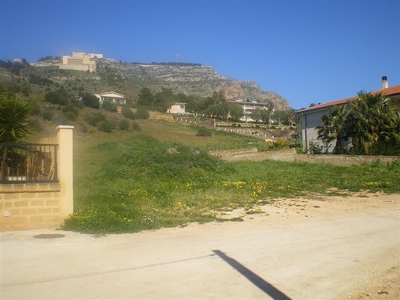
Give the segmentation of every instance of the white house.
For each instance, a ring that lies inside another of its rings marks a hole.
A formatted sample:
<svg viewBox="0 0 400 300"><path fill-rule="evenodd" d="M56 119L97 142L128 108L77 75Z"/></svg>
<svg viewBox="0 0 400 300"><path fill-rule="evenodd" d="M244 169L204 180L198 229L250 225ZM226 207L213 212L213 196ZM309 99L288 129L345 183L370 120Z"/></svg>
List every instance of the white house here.
<svg viewBox="0 0 400 300"><path fill-rule="evenodd" d="M251 118L251 115L255 109L265 110L269 109L271 104L269 103L259 103L255 101L250 101L252 102L240 100L235 100L237 101L227 101L227 103L232 104L236 104L242 107L243 109L243 117L239 120L247 122L251 122L255 121Z"/></svg>
<svg viewBox="0 0 400 300"><path fill-rule="evenodd" d="M185 107L186 103L176 103L170 107L167 112L171 114L185 114Z"/></svg>
<svg viewBox="0 0 400 300"><path fill-rule="evenodd" d="M105 102L103 101L109 101L110 103L119 104L126 104L126 99L124 95L113 91L109 91L111 92L107 92L96 94L94 95L98 98L101 105Z"/></svg>

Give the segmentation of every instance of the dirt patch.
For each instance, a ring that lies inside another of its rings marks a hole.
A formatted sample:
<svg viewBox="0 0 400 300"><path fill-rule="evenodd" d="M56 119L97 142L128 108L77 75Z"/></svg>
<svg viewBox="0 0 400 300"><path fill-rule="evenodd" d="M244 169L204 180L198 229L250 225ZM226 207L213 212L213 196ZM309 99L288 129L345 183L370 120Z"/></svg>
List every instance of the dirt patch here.
<svg viewBox="0 0 400 300"><path fill-rule="evenodd" d="M280 227L291 226L301 219L334 219L334 217L340 215L342 216L355 214L361 212L365 214L371 214L375 211L382 209L391 209L400 212L400 195L388 195L381 193L373 193L360 192L355 193L350 196L333 196L315 195L294 199L282 199L274 200L272 204L256 206L250 210L240 209L234 210L230 212L225 212L219 216L224 219L241 219L246 222L255 224L260 222L267 223L269 227ZM388 257L387 260L391 260L392 266L388 268L382 268L376 265L365 267L364 273L369 275L372 280L356 288L353 293L347 295L348 299L400 299L400 248L398 257Z"/></svg>

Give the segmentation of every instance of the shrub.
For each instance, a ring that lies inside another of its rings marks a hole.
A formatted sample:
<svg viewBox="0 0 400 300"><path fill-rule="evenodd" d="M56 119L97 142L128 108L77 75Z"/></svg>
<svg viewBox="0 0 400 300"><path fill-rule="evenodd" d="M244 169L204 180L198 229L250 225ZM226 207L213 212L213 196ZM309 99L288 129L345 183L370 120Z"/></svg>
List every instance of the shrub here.
<svg viewBox="0 0 400 300"><path fill-rule="evenodd" d="M277 150L278 149L290 148L289 147L289 145L293 144L292 143L286 139L282 138L278 138L275 142Z"/></svg>
<svg viewBox="0 0 400 300"><path fill-rule="evenodd" d="M108 101L104 101L102 105L102 108L107 111L113 112L117 112L117 106L114 104Z"/></svg>
<svg viewBox="0 0 400 300"><path fill-rule="evenodd" d="M52 117L53 117L53 113L52 110L48 109L47 109L45 110L44 110L42 114L42 118L47 121L51 121Z"/></svg>
<svg viewBox="0 0 400 300"><path fill-rule="evenodd" d="M86 114L85 119L90 125L95 126L100 122L104 120L105 120L105 116L100 112L95 112L97 113L90 113Z"/></svg>
<svg viewBox="0 0 400 300"><path fill-rule="evenodd" d="M133 122L132 125L133 130L137 131L141 131L141 127L140 126L137 122Z"/></svg>
<svg viewBox="0 0 400 300"><path fill-rule="evenodd" d="M100 122L99 123L97 127L98 127L98 130L102 132L111 133L114 128L114 125L112 123L105 119L106 120L104 120Z"/></svg>
<svg viewBox="0 0 400 300"><path fill-rule="evenodd" d="M135 117L138 119L147 119L149 118L149 114L147 110L143 107L139 107L136 112Z"/></svg>
<svg viewBox="0 0 400 300"><path fill-rule="evenodd" d="M39 116L41 113L41 109L39 105L35 102L34 103L34 107L31 109L30 114L35 116Z"/></svg>
<svg viewBox="0 0 400 300"><path fill-rule="evenodd" d="M72 111L68 111L64 114L66 119L72 121L76 120L77 115Z"/></svg>
<svg viewBox="0 0 400 300"><path fill-rule="evenodd" d="M199 129L196 134L197 136L208 137L212 136L212 131L204 127L203 127L199 128Z"/></svg>
<svg viewBox="0 0 400 300"><path fill-rule="evenodd" d="M82 95L82 99L83 105L89 107L97 109L100 107L99 99L94 95L87 92Z"/></svg>
<svg viewBox="0 0 400 300"><path fill-rule="evenodd" d="M78 114L78 108L72 103L68 103L66 106L61 109L63 113L71 112L75 117L75 119Z"/></svg>
<svg viewBox="0 0 400 300"><path fill-rule="evenodd" d="M72 98L68 93L67 91L63 89L59 89L58 91L52 92L48 92L44 97L45 101L54 104L67 105L71 100Z"/></svg>
<svg viewBox="0 0 400 300"><path fill-rule="evenodd" d="M43 130L42 124L41 123L38 119L34 118L33 119L29 119L28 122L29 127L34 131L35 131L39 132Z"/></svg>
<svg viewBox="0 0 400 300"><path fill-rule="evenodd" d="M321 154L323 150L323 146L319 146L318 143L315 143L311 141L309 143L309 153L312 154Z"/></svg>
<svg viewBox="0 0 400 300"><path fill-rule="evenodd" d="M122 110L122 114L125 118L129 118L130 119L135 120L135 115L133 111L129 108L127 107L123 107Z"/></svg>
<svg viewBox="0 0 400 300"><path fill-rule="evenodd" d="M128 130L130 126L130 124L128 120L124 119L120 121L119 124L119 129L122 130Z"/></svg>

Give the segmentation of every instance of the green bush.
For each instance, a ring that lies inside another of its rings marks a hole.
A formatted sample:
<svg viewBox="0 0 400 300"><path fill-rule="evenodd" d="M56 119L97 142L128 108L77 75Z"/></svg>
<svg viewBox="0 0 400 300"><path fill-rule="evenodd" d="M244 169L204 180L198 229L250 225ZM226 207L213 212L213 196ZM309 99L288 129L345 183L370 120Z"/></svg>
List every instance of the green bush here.
<svg viewBox="0 0 400 300"><path fill-rule="evenodd" d="M117 105L114 104L106 100L106 101L103 102L102 107L104 110L112 112L117 112Z"/></svg>
<svg viewBox="0 0 400 300"><path fill-rule="evenodd" d="M41 109L39 105L35 102L34 103L34 107L31 109L30 114L34 116L39 116L41 113Z"/></svg>
<svg viewBox="0 0 400 300"><path fill-rule="evenodd" d="M95 126L100 122L104 120L105 120L105 116L100 112L96 112L96 113L91 112L91 113L86 114L84 118L90 125Z"/></svg>
<svg viewBox="0 0 400 300"><path fill-rule="evenodd" d="M136 131L141 131L141 128L139 124L140 123L134 122L132 124L132 129Z"/></svg>
<svg viewBox="0 0 400 300"><path fill-rule="evenodd" d="M83 94L82 95L82 101L84 106L97 109L100 107L100 103L98 98L94 95L87 92Z"/></svg>
<svg viewBox="0 0 400 300"><path fill-rule="evenodd" d="M70 111L68 111L64 114L66 119L72 121L76 120L77 116L74 112Z"/></svg>
<svg viewBox="0 0 400 300"><path fill-rule="evenodd" d="M102 132L111 133L113 131L114 127L114 125L106 119L98 123L98 130Z"/></svg>
<svg viewBox="0 0 400 300"><path fill-rule="evenodd" d="M202 127L200 128L199 128L196 134L197 136L208 137L212 136L212 131L206 128L207 127Z"/></svg>
<svg viewBox="0 0 400 300"><path fill-rule="evenodd" d="M46 93L44 97L45 101L54 104L66 105L74 98L64 89L60 89L54 92L50 92Z"/></svg>
<svg viewBox="0 0 400 300"><path fill-rule="evenodd" d="M120 121L119 124L119 129L122 130L128 130L130 126L130 124L128 120L126 119L124 119Z"/></svg>
<svg viewBox="0 0 400 300"><path fill-rule="evenodd" d="M123 107L122 110L122 114L125 118L129 118L130 119L135 120L135 115L133 111L128 107Z"/></svg>
<svg viewBox="0 0 400 300"><path fill-rule="evenodd" d="M36 118L31 118L33 119L29 119L28 122L29 127L34 131L37 132L43 131L43 128L41 122Z"/></svg>
<svg viewBox="0 0 400 300"><path fill-rule="evenodd" d="M42 118L47 121L51 121L53 117L53 113L52 110L48 109L44 110L42 114Z"/></svg>
<svg viewBox="0 0 400 300"><path fill-rule="evenodd" d="M149 112L143 107L139 107L137 110L135 115L136 119L148 119L149 117Z"/></svg>

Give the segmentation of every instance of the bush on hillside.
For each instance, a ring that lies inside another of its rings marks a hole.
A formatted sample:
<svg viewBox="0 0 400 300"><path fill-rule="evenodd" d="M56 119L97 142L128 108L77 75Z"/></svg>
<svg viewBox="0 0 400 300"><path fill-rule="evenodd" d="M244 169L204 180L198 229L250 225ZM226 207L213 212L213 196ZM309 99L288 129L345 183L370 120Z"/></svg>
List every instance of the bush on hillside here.
<svg viewBox="0 0 400 300"><path fill-rule="evenodd" d="M63 89L60 89L54 92L50 92L46 93L44 97L45 101L54 104L66 105L74 98L70 95L69 95L67 91Z"/></svg>
<svg viewBox="0 0 400 300"><path fill-rule="evenodd" d="M135 117L138 119L148 119L149 117L149 112L143 107L139 107L136 112Z"/></svg>
<svg viewBox="0 0 400 300"><path fill-rule="evenodd" d="M208 137L212 136L212 131L204 127L202 127L197 131L196 136Z"/></svg>
<svg viewBox="0 0 400 300"><path fill-rule="evenodd" d="M133 122L132 125L132 129L136 131L141 131L141 127L140 126L137 122Z"/></svg>
<svg viewBox="0 0 400 300"><path fill-rule="evenodd" d="M95 126L100 122L104 120L105 120L105 116L100 112L95 112L97 113L90 112L92 113L87 113L84 118L90 125Z"/></svg>
<svg viewBox="0 0 400 300"><path fill-rule="evenodd" d="M36 132L40 132L44 130L43 129L41 122L36 118L33 118L28 120L28 124L31 129Z"/></svg>
<svg viewBox="0 0 400 300"><path fill-rule="evenodd" d="M51 111L53 110L47 109L43 111L42 116L43 120L47 121L51 121L53 117L53 112Z"/></svg>
<svg viewBox="0 0 400 300"><path fill-rule="evenodd" d="M114 125L106 119L98 123L98 130L102 132L111 133L113 131L114 127Z"/></svg>
<svg viewBox="0 0 400 300"><path fill-rule="evenodd" d="M108 101L104 101L102 105L102 108L107 111L113 112L117 112L117 105L114 104Z"/></svg>
<svg viewBox="0 0 400 300"><path fill-rule="evenodd" d="M128 130L130 126L130 124L128 120L126 119L122 119L119 123L119 129L122 130Z"/></svg>
<svg viewBox="0 0 400 300"><path fill-rule="evenodd" d="M131 108L125 107L123 107L122 110L122 114L125 118L129 118L130 119L135 120L135 115Z"/></svg>
<svg viewBox="0 0 400 300"><path fill-rule="evenodd" d="M35 102L32 103L34 103L34 107L31 109L30 114L33 116L39 116L41 113L41 109L39 105Z"/></svg>
<svg viewBox="0 0 400 300"><path fill-rule="evenodd" d="M82 101L84 106L97 109L100 107L99 99L94 95L87 92L81 95L83 100Z"/></svg>

